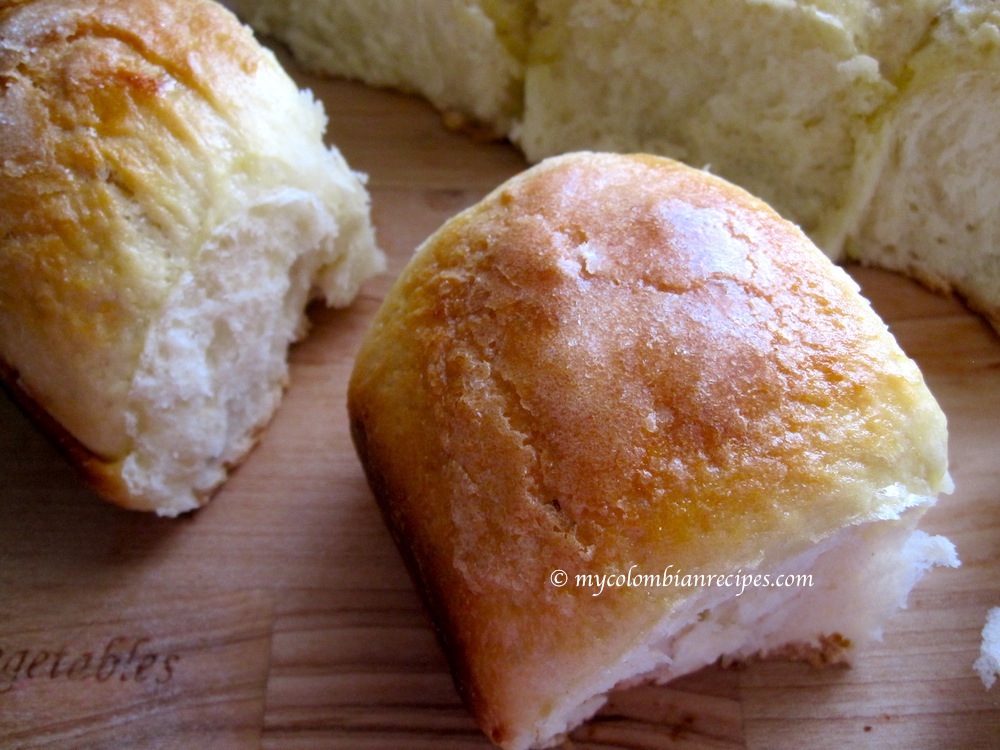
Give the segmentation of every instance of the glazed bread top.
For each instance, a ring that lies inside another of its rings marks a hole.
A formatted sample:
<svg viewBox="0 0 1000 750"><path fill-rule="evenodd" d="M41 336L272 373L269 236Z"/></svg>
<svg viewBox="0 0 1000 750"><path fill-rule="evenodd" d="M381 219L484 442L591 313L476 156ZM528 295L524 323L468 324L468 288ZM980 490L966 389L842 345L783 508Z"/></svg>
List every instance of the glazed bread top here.
<svg viewBox="0 0 1000 750"><path fill-rule="evenodd" d="M148 330L174 287L193 273L205 243L223 223L268 192L294 186L333 203L345 181L321 146L325 115L310 95L303 93L227 9L207 0L37 0L30 2L0 2L0 228L0 358L19 376L19 385L87 449L107 462L122 458L131 446L125 427L126 400ZM330 280L324 290L332 301L346 302L354 293L357 280Z"/></svg>
<svg viewBox="0 0 1000 750"><path fill-rule="evenodd" d="M569 692L596 668L619 660L653 623L691 594L681 589L660 589L653 607L647 590L614 590L594 600L591 591L550 586L550 575L637 571L736 572L772 555L786 558L849 525L895 516L905 507L948 487L945 419L913 362L906 357L850 279L800 232L760 201L720 179L664 158L581 153L544 160L450 221L422 245L387 297L359 353L348 393L353 431L372 486L438 620L464 693L497 742L523 730L518 717L544 717L555 691Z"/></svg>

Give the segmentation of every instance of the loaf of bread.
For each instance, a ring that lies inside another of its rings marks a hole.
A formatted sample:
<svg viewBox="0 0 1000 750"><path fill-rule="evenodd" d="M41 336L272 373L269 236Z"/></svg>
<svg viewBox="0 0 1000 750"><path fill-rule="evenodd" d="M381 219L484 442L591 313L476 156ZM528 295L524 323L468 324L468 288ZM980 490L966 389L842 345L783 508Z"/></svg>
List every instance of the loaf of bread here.
<svg viewBox="0 0 1000 750"><path fill-rule="evenodd" d="M362 281L383 267L383 258L374 242L365 187L338 152L323 145L325 116L319 103L295 84L230 11L209 0L32 0L0 3L0 368L9 391L62 447L104 497L123 506L172 515L200 506L246 454L278 405L287 377L287 347L305 328L304 307L313 296L338 306L350 303Z"/></svg>
<svg viewBox="0 0 1000 750"><path fill-rule="evenodd" d="M640 680L666 681L715 661L781 654L831 661L848 657L873 639L929 566L959 564L949 541L914 529L918 519L940 491L949 491L946 421L914 362L906 357L850 279L794 227L762 202L719 178L662 157L579 153L546 159L449 221L420 247L387 295L360 349L348 390L352 434L375 497L436 623L460 691L489 738L508 750L550 745L599 708L609 690Z"/></svg>
<svg viewBox="0 0 1000 750"><path fill-rule="evenodd" d="M939 290L958 292L1000 330L1000 207L992 197L1000 188L1000 140L994 136L1000 117L1000 5L993 0L604 0L436 0L388 2L361 0L235 0L233 4L259 29L278 36L306 65L325 72L420 92L453 117L456 110L510 137L531 161L577 149L661 153L706 168L751 191L801 227L831 257L902 271Z"/></svg>

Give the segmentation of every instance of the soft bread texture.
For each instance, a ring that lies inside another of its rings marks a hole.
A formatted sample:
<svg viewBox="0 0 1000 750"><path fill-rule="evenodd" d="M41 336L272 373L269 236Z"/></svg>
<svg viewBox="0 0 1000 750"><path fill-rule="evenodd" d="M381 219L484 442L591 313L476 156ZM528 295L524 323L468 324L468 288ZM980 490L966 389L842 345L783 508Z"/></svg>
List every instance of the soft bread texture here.
<svg viewBox="0 0 1000 750"><path fill-rule="evenodd" d="M752 192L802 228L831 257L902 271L938 290L958 292L1000 330L1000 209L992 197L1000 188L1000 146L994 135L1000 116L1000 6L993 0L525 0L508 3L467 0L411 2L237 0L234 4L259 28L285 41L302 61L318 70L421 93L441 109L485 121L492 130L509 136L532 161L578 149L659 153L714 172Z"/></svg>
<svg viewBox="0 0 1000 750"><path fill-rule="evenodd" d="M287 41L300 63L311 69L343 77L360 78L372 85L386 86L420 94L453 118L451 122L487 123L495 134L505 134L520 110L525 47L531 3L524 0L435 0L428 2L389 0L363 0L359 2L300 0L261 3L256 0L232 0L228 3L257 29Z"/></svg>
<svg viewBox="0 0 1000 750"><path fill-rule="evenodd" d="M940 291L956 292L1000 330L1000 202L994 198L1000 185L1000 138L996 138L1000 119L1000 3L955 3L933 28L928 40L909 60L898 93L884 113L885 125L877 132L870 173L870 199L851 220L853 224L846 238L847 255L867 264L903 272Z"/></svg>
<svg viewBox="0 0 1000 750"><path fill-rule="evenodd" d="M794 652L832 661L871 639L929 566L959 564L949 541L913 530L938 491L949 491L946 420L918 372L848 277L793 226L759 200L719 178L661 157L579 153L546 159L449 221L420 247L385 299L358 353L348 393L353 437L376 498L434 618L461 693L490 739L507 749L550 745L599 708L609 690L639 679L667 680L722 658ZM586 585L586 576L663 574L813 574L813 587L746 589L713 585Z"/></svg>
<svg viewBox="0 0 1000 750"><path fill-rule="evenodd" d="M61 444L105 498L127 507L173 515L200 506L248 451L278 405L287 377L287 344L305 331L304 308L313 295L339 306L350 302L362 281L384 266L370 226L367 191L337 151L323 146L324 112L308 92L302 92L229 10L206 0L38 0L0 3L0 293L0 360L8 389Z"/></svg>

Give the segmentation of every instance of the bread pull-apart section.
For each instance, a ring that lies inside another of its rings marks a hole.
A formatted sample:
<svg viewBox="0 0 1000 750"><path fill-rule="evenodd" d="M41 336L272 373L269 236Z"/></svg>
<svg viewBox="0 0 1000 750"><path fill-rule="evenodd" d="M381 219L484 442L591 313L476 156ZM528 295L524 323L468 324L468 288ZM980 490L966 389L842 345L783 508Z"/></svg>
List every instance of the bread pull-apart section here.
<svg viewBox="0 0 1000 750"><path fill-rule="evenodd" d="M851 279L793 226L748 193L714 176L656 156L577 153L547 160L514 178L444 225L420 247L389 293L359 351L349 389L349 410L356 447L383 515L433 616L461 693L490 739L508 749L549 746L598 709L611 689L640 680L668 680L721 659L788 654L824 662L846 659L875 637L928 567L959 564L950 541L915 530L918 519L939 492L949 491L946 421L914 362L907 358Z"/></svg>
<svg viewBox="0 0 1000 750"><path fill-rule="evenodd" d="M758 196L801 227L829 257L900 271L935 289L956 292L1000 330L1000 209L996 200L1000 149L995 133L1000 114L1000 4L993 0L570 0L437 0L428 3L391 0L230 0L234 8L254 27L286 43L299 62L314 70L420 93L444 113L444 122L509 137L531 161L574 150L658 153L713 171Z"/></svg>
<svg viewBox="0 0 1000 750"><path fill-rule="evenodd" d="M528 28L535 11L530 0L435 0L428 2L389 0L228 0L231 7L255 29L287 43L299 64L312 71L359 79L371 85L394 88L420 94L443 112L446 124L468 128L479 134L505 135L521 111Z"/></svg>
<svg viewBox="0 0 1000 750"><path fill-rule="evenodd" d="M367 192L336 149L324 145L325 116L320 104L299 88L228 10L208 0L34 0L0 4L0 356L6 387L63 447L104 497L123 506L173 515L201 506L249 450L278 405L287 378L286 349L305 329L305 306L319 296L335 306L349 304L363 280L384 267L370 224Z"/></svg>

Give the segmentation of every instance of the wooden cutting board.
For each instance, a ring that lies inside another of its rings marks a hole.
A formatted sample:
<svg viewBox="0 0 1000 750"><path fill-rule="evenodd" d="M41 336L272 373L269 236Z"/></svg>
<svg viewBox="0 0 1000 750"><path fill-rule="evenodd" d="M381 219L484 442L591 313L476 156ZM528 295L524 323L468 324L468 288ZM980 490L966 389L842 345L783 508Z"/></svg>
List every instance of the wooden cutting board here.
<svg viewBox="0 0 1000 750"><path fill-rule="evenodd" d="M330 136L354 167L369 174L377 234L391 262L348 311L314 310L312 335L292 351L292 382L283 406L255 452L209 506L184 518L167 520L116 509L97 500L8 401L0 399L0 748L265 748L269 750L487 748L459 701L424 612L376 510L350 443L345 416L345 390L354 352L382 296L417 244L446 219L527 165L509 144L476 142L442 129L438 115L421 101L398 94L295 74L326 103ZM712 667L664 687L642 687L615 693L600 714L574 733L566 748L1000 748L1000 686L988 693L973 671L987 610L1000 602L1000 338L956 301L935 296L908 280L881 272L852 270L868 297L921 367L950 420L952 468L957 490L929 514L925 527L955 541L964 565L956 570L933 570L912 594L909 607L890 623L883 643L861 653L853 669L815 670L802 664L760 663L732 669Z"/></svg>

